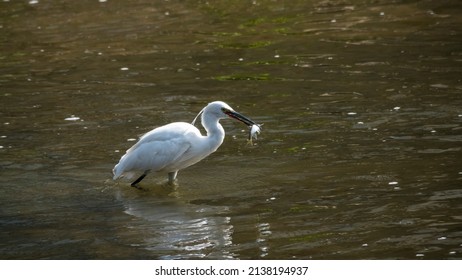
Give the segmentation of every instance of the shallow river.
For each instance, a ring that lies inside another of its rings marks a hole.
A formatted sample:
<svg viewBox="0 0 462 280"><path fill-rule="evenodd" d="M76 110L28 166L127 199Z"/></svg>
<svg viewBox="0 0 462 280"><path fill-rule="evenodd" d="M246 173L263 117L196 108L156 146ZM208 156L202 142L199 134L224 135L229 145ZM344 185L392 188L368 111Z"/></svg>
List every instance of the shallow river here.
<svg viewBox="0 0 462 280"><path fill-rule="evenodd" d="M462 16L461 1L337 0L311 1L242 0L230 1L156 0L16 1L0 1L0 259L462 259ZM149 176L142 182L145 192L132 188L127 181L112 181L111 170L125 151L143 132L173 121L191 121L207 102L220 99L264 126L260 137L251 146L247 142L247 128L236 121L221 120L228 135L219 150L203 161L179 173L177 188L166 186L166 176Z"/></svg>

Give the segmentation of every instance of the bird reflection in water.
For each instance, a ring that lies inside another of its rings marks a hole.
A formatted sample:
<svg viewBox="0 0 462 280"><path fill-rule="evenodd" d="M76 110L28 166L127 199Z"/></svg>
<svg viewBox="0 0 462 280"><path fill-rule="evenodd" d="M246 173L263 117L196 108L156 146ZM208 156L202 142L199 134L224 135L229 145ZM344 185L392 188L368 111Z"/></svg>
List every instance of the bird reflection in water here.
<svg viewBox="0 0 462 280"><path fill-rule="evenodd" d="M158 193L154 195L146 195L145 191L142 196L132 197L119 196L124 202L126 208L125 213L134 217L133 223L129 225L141 239L140 244L132 244L132 246L138 246L154 252L159 259L189 259L193 258L202 259L235 259L234 255L230 250L233 244L232 238L233 228L230 217L226 215L229 211L229 207L225 206L195 205L185 201L175 192L162 196Z"/></svg>

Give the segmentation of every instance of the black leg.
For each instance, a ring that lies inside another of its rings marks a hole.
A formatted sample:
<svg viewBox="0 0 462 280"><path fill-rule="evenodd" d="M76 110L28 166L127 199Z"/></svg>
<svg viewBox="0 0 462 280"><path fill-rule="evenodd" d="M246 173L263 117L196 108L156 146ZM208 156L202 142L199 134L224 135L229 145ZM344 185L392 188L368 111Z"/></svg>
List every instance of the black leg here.
<svg viewBox="0 0 462 280"><path fill-rule="evenodd" d="M136 188L140 189L142 188L137 185L140 182L146 177L147 173L146 171L145 173L144 173L136 180L132 183L131 182L131 186Z"/></svg>
<svg viewBox="0 0 462 280"><path fill-rule="evenodd" d="M176 171L168 173L168 184L173 186L174 184L175 186L175 182L177 175L178 171Z"/></svg>

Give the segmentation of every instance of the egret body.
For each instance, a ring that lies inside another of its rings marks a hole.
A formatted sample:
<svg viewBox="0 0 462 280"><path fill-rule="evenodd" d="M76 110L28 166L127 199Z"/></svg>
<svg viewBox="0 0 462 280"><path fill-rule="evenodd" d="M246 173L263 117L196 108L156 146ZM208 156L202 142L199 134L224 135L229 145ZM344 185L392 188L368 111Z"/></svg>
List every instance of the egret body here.
<svg viewBox="0 0 462 280"><path fill-rule="evenodd" d="M175 122L153 129L142 136L137 143L127 150L113 170L113 179L115 180L120 177L132 178L137 173L143 174L130 185L138 188L137 184L150 172L169 174L168 175L169 184L173 184L176 179L178 171L194 164L198 162L217 150L224 140L225 132L222 126L219 122L221 119L230 117L240 121L250 127L257 124L250 119L235 111L231 107L225 103L220 101L214 101L203 108L196 118L201 114L201 122L207 133L205 136L200 133L199 129L194 126L195 118L192 124L181 122Z"/></svg>

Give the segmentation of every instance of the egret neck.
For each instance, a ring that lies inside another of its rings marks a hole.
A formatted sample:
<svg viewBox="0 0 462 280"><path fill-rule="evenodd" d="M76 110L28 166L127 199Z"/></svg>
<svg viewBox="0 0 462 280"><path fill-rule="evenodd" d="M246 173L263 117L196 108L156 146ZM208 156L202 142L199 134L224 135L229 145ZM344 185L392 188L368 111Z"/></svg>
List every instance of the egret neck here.
<svg viewBox="0 0 462 280"><path fill-rule="evenodd" d="M209 145L210 149L210 150L215 151L223 142L225 136L225 132L222 126L219 121L219 119L215 116L211 114L205 114L203 113L201 117L201 122L207 133L206 138L208 138L209 139L207 144Z"/></svg>

